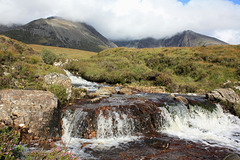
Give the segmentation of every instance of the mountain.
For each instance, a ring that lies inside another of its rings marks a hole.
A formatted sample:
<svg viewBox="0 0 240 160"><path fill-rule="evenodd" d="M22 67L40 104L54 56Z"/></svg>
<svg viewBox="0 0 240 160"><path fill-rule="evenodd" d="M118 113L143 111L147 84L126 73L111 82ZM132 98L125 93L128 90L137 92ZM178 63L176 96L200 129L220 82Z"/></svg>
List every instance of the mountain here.
<svg viewBox="0 0 240 160"><path fill-rule="evenodd" d="M30 44L36 44L52 46L71 48L92 51L100 51L107 48L113 48L118 46L108 40L98 32L91 26L84 23L74 22L60 18L56 17L51 17L46 19L39 19L31 22L27 24L1 33L11 38Z"/></svg>
<svg viewBox="0 0 240 160"><path fill-rule="evenodd" d="M157 39L151 38L147 38L139 40L125 41L113 41L114 43L120 47L139 48L147 48L166 47L193 47L200 46L219 45L226 45L228 44L224 42L215 38L204 35L197 33L196 33L192 31L189 30L182 32L175 35L169 38Z"/></svg>

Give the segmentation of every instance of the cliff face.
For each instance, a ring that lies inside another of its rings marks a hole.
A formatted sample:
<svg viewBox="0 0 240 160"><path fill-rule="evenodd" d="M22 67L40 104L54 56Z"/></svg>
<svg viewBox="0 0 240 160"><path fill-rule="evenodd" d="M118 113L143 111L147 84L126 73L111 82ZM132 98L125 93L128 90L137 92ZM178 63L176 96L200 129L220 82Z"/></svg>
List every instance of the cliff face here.
<svg viewBox="0 0 240 160"><path fill-rule="evenodd" d="M25 43L33 44L37 44L53 46L71 48L92 51L100 51L107 48L112 48L117 47L115 44L109 41L92 27L84 23L74 22L54 17L44 19L39 19L31 22L25 25L1 33L3 34L15 39L16 39Z"/></svg>
<svg viewBox="0 0 240 160"><path fill-rule="evenodd" d="M147 38L139 40L127 41L114 41L114 43L118 45L120 47L141 48L147 48L166 47L192 47L201 46L206 45L204 46L215 45L226 45L228 44L224 42L215 38L200 34L194 32L189 30L182 32L175 35L171 37L162 39Z"/></svg>

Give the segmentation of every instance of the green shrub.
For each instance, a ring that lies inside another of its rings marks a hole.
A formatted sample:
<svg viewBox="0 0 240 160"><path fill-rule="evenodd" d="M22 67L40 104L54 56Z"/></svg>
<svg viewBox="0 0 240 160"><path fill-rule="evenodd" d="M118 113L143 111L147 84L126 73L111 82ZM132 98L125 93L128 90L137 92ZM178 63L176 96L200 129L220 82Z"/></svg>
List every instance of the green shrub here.
<svg viewBox="0 0 240 160"><path fill-rule="evenodd" d="M57 59L57 58L56 54L55 54L49 50L45 49L43 49L41 54L42 56L43 61L47 64L48 64L52 65Z"/></svg>
<svg viewBox="0 0 240 160"><path fill-rule="evenodd" d="M48 87L48 91L52 92L58 99L61 104L62 105L66 104L68 102L67 98L68 96L66 92L66 90L63 86L57 85L51 85Z"/></svg>

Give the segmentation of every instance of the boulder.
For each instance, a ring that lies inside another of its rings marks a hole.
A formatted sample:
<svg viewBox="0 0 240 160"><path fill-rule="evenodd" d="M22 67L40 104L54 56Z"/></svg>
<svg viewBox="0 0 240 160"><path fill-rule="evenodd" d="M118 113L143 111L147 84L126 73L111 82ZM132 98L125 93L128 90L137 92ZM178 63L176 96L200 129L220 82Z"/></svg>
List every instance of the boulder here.
<svg viewBox="0 0 240 160"><path fill-rule="evenodd" d="M120 94L124 94L131 95L137 92L134 91L130 88L123 88L121 89L120 89L118 93Z"/></svg>
<svg viewBox="0 0 240 160"><path fill-rule="evenodd" d="M115 88L113 87L101 87L100 89L96 91L96 95L110 95L118 93L117 92Z"/></svg>
<svg viewBox="0 0 240 160"><path fill-rule="evenodd" d="M58 85L63 86L66 90L67 95L68 95L67 99L69 100L71 97L72 88L71 79L68 77L62 74L57 73L53 72L55 73L51 73L45 76L44 78L45 82L49 85Z"/></svg>
<svg viewBox="0 0 240 160"><path fill-rule="evenodd" d="M209 100L214 101L224 101L232 103L240 103L240 97L236 94L234 90L230 88L225 88L227 89L220 88L222 89L215 89L215 90L210 92L209 94L208 92L206 96Z"/></svg>
<svg viewBox="0 0 240 160"><path fill-rule="evenodd" d="M179 96L173 98L175 99L175 100L185 105L188 105L190 103L188 101L185 97Z"/></svg>
<svg viewBox="0 0 240 160"><path fill-rule="evenodd" d="M8 126L19 127L26 128L30 134L34 136L41 137L53 137L60 136L59 120L58 107L58 101L56 97L52 93L47 91L29 90L0 90L0 122L1 122Z"/></svg>

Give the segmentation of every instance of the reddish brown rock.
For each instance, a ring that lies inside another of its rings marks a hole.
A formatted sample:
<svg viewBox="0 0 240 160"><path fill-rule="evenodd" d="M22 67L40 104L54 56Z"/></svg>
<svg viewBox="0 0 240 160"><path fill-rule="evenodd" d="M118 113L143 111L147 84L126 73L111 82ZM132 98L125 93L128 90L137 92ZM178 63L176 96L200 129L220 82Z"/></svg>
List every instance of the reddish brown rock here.
<svg viewBox="0 0 240 160"><path fill-rule="evenodd" d="M17 127L23 127L28 129L28 133L32 134L39 137L44 137L59 136L59 124L58 105L58 101L56 97L51 92L32 90L0 90L0 121L7 125Z"/></svg>

